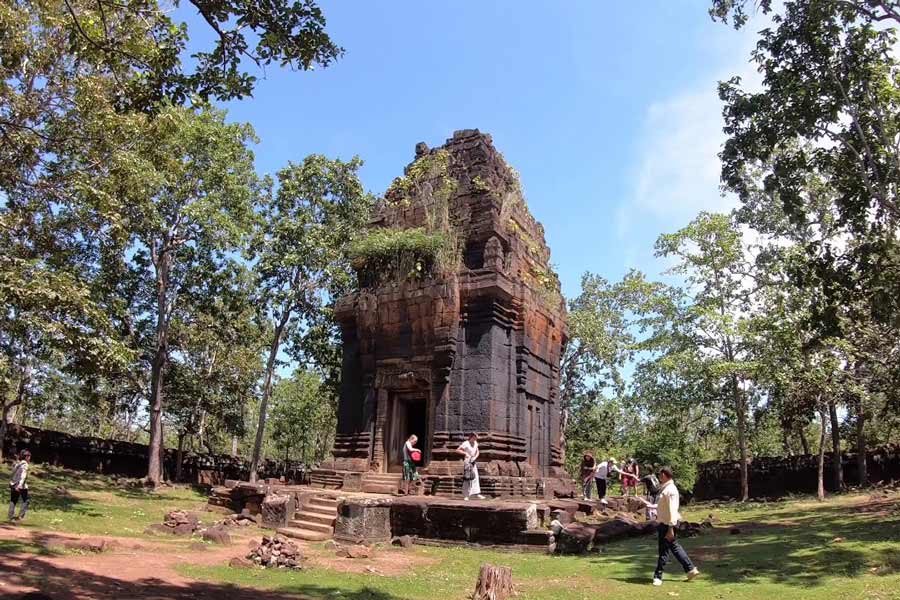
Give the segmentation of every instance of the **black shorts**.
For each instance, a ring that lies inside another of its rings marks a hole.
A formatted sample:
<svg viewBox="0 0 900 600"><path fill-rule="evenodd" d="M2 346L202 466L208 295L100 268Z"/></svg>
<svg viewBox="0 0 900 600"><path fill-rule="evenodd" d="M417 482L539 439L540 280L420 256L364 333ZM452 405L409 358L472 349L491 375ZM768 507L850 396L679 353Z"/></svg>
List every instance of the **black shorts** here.
<svg viewBox="0 0 900 600"><path fill-rule="evenodd" d="M14 486L10 485L10 502L14 504L18 503L20 499L24 502L28 502L29 497L28 494L28 488L23 488L17 491Z"/></svg>

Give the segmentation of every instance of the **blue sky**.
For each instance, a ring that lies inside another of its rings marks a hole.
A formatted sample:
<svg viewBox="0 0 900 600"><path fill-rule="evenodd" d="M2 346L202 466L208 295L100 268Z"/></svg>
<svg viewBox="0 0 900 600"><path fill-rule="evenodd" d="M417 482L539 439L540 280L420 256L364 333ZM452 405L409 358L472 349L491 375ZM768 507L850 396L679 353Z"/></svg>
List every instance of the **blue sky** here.
<svg viewBox="0 0 900 600"><path fill-rule="evenodd" d="M659 233L678 229L700 210L728 210L733 200L719 196L717 152L723 139L716 82L737 74L753 76L747 59L755 37L753 26L738 32L708 19L708 0L619 2L591 1L554 3L472 0L457 2L344 2L321 1L333 39L347 50L345 57L325 70L298 73L271 67L262 74L253 98L226 104L231 120L251 122L262 141L255 149L259 170L269 173L312 152L343 158L359 155L365 162L361 177L369 190L380 194L411 159L416 141L438 146L457 129L477 128L492 135L496 146L520 173L531 212L542 222L566 296L577 294L581 275L586 269L615 280L633 266L656 276L663 266L652 258L652 244ZM209 35L185 6L178 15L190 23L192 39L203 42Z"/></svg>

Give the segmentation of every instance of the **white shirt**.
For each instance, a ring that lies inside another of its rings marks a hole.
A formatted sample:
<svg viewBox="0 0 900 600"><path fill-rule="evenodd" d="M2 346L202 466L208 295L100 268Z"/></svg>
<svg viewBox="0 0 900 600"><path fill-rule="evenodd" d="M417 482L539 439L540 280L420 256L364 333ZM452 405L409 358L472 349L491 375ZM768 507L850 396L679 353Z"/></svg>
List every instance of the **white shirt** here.
<svg viewBox="0 0 900 600"><path fill-rule="evenodd" d="M594 476L598 479L607 479L609 472L609 465L608 461L602 461L596 466Z"/></svg>
<svg viewBox="0 0 900 600"><path fill-rule="evenodd" d="M470 462L475 460L478 454L478 445L477 440L473 443L466 439L457 449L464 451L466 455L466 460L470 461Z"/></svg>
<svg viewBox="0 0 900 600"><path fill-rule="evenodd" d="M658 505L658 515L657 519L659 523L672 526L676 526L682 518L679 511L680 505L680 495L674 481L670 480L662 485L657 503Z"/></svg>
<svg viewBox="0 0 900 600"><path fill-rule="evenodd" d="M12 487L20 487L23 489L28 489L26 480L28 472L28 463L22 459L14 465L12 477L10 483Z"/></svg>

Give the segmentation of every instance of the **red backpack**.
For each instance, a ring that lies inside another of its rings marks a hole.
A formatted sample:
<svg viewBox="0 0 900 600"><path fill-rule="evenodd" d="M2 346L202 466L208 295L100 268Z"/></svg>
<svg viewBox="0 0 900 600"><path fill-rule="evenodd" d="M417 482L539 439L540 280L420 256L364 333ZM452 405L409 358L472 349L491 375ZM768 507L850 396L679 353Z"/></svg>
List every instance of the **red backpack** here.
<svg viewBox="0 0 900 600"><path fill-rule="evenodd" d="M417 462L417 463L421 461L421 452L418 450L412 450L410 453L410 457L413 462Z"/></svg>

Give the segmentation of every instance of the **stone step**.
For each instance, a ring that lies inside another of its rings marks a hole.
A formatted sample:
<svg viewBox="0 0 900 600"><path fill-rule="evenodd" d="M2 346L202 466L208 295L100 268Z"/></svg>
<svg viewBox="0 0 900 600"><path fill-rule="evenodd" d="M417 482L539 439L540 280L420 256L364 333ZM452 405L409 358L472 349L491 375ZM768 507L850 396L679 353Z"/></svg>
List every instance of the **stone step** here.
<svg viewBox="0 0 900 600"><path fill-rule="evenodd" d="M328 505L311 502L307 502L298 508L298 510L307 511L325 515L336 516L337 512L337 505Z"/></svg>
<svg viewBox="0 0 900 600"><path fill-rule="evenodd" d="M301 519L296 519L296 518L289 521L289 525L294 528L307 530L309 531L325 533L331 535L333 532L334 528L332 524L326 524L317 522L313 522Z"/></svg>
<svg viewBox="0 0 900 600"><path fill-rule="evenodd" d="M301 510L294 513L294 520L299 521L304 521L312 523L317 523L329 526L333 526L334 521L336 518L336 513L326 514L313 512L304 510Z"/></svg>
<svg viewBox="0 0 900 600"><path fill-rule="evenodd" d="M332 505L336 506L339 502L338 498L330 496L314 496L308 498L308 501L313 502L319 503L325 505Z"/></svg>
<svg viewBox="0 0 900 600"><path fill-rule="evenodd" d="M367 493L388 494L393 494L397 492L399 488L399 481L394 483L388 483L384 484L378 483L363 483L363 492Z"/></svg>
<svg viewBox="0 0 900 600"><path fill-rule="evenodd" d="M305 528L290 527L276 529L277 533L292 538L307 541L324 541L332 538L333 532L312 531Z"/></svg>
<svg viewBox="0 0 900 600"><path fill-rule="evenodd" d="M377 482L400 481L402 478L402 474L388 473L379 473L375 474L366 474L363 481L379 481Z"/></svg>

